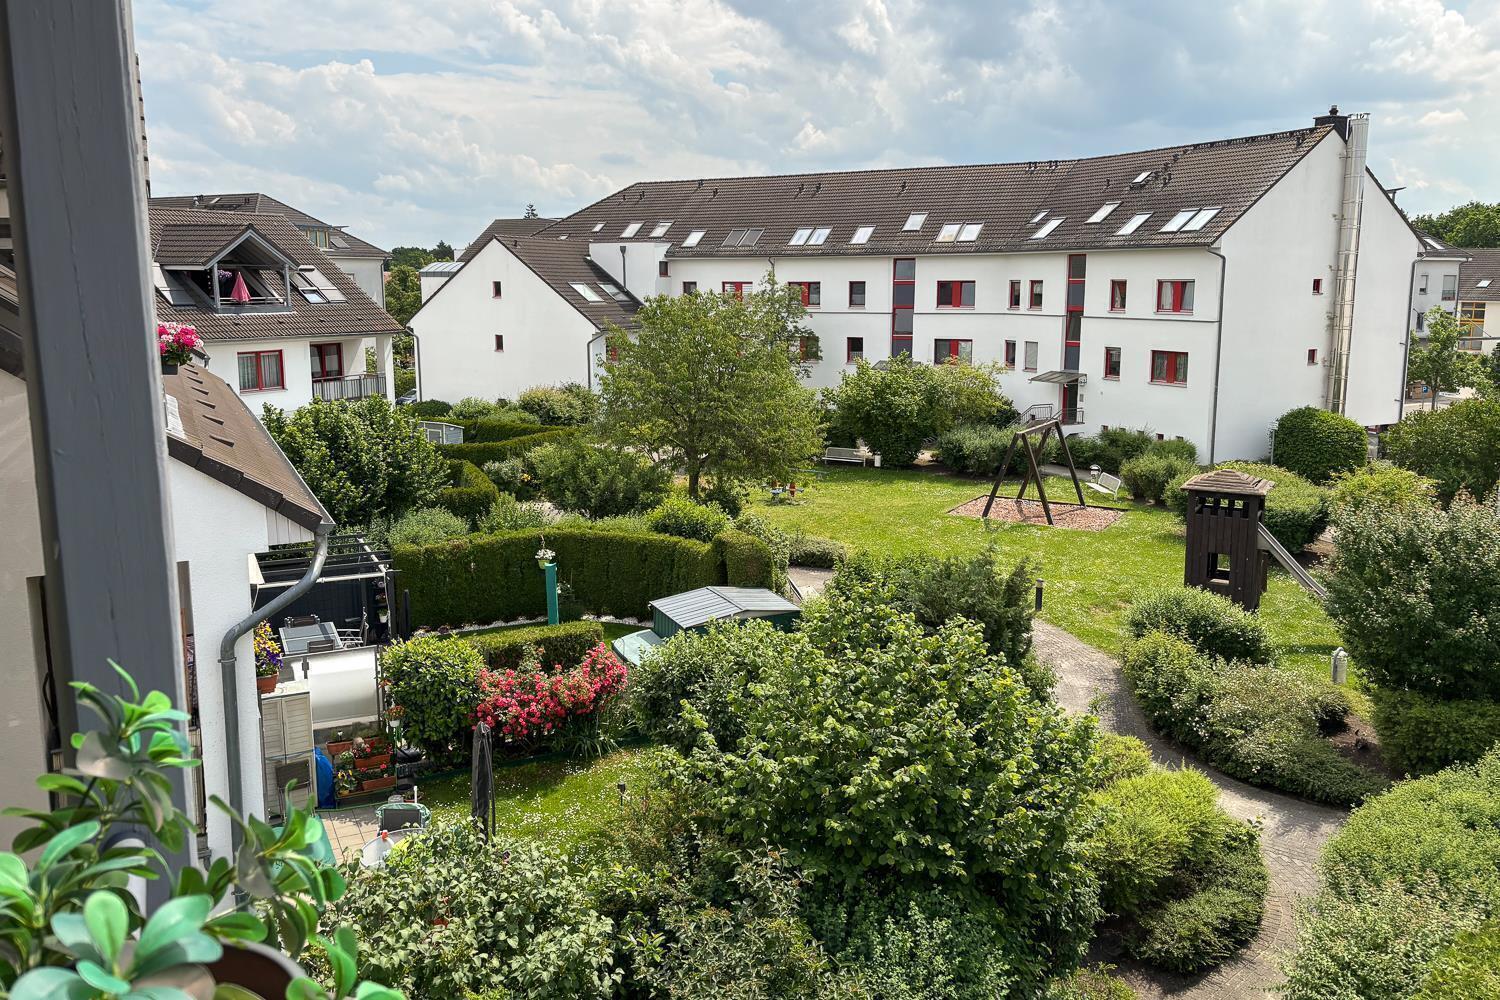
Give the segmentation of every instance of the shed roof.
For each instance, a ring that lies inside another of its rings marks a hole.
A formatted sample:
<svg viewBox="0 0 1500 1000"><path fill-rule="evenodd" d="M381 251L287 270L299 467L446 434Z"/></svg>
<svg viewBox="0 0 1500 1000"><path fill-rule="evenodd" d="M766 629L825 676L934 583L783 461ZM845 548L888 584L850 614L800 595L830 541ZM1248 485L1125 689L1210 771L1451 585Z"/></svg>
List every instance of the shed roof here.
<svg viewBox="0 0 1500 1000"><path fill-rule="evenodd" d="M701 588L650 602L650 606L664 615L680 627L686 629L717 620L746 616L772 615L800 611L797 605L764 588L716 587Z"/></svg>
<svg viewBox="0 0 1500 1000"><path fill-rule="evenodd" d="M1240 471L1231 469L1216 469L1189 479L1183 484L1182 489L1208 492L1251 495L1265 495L1273 488L1274 483L1268 480L1252 476Z"/></svg>

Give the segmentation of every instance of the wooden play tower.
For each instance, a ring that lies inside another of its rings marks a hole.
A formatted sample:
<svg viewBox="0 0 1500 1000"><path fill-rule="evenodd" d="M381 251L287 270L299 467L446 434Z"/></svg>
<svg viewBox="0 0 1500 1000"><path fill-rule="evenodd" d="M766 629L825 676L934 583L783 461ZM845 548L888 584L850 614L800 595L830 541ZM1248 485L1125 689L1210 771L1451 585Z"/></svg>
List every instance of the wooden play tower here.
<svg viewBox="0 0 1500 1000"><path fill-rule="evenodd" d="M1249 610L1256 610L1266 586L1269 552L1262 541L1262 522L1267 496L1274 483L1235 470L1219 469L1190 478L1182 487L1187 496L1185 583L1222 594Z"/></svg>

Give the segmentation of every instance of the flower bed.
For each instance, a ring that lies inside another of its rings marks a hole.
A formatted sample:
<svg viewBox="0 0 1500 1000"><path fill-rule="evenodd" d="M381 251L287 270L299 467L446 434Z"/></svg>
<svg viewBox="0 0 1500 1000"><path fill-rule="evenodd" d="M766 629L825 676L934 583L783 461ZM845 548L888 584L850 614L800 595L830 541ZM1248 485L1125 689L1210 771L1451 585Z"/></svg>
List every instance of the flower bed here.
<svg viewBox="0 0 1500 1000"><path fill-rule="evenodd" d="M586 719L597 720L598 709L624 687L628 668L601 642L589 652L578 666L570 670L559 667L549 672L533 657L516 669L481 672L479 682L480 700L475 712L476 721L486 722L507 744L528 745L555 734L571 723Z"/></svg>

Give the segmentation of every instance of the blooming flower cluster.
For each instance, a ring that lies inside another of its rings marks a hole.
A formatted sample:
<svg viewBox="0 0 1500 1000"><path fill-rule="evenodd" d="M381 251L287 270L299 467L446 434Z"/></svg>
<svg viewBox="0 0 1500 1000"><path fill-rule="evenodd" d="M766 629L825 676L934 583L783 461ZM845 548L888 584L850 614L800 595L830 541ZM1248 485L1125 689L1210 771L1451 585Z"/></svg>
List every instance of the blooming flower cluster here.
<svg viewBox="0 0 1500 1000"><path fill-rule="evenodd" d="M193 351L201 345L202 341L192 326L173 323L160 323L157 328L159 352L162 360L169 364L184 364L191 361Z"/></svg>
<svg viewBox="0 0 1500 1000"><path fill-rule="evenodd" d="M476 722L483 721L508 742L523 743L556 733L571 720L587 717L596 712L625 685L628 667L602 642L589 652L577 667L567 670L558 664L551 673L538 667L480 672L481 699L476 711Z"/></svg>
<svg viewBox="0 0 1500 1000"><path fill-rule="evenodd" d="M253 640L257 676L262 677L274 676L278 674L282 663L283 654L268 622L263 621L254 629Z"/></svg>

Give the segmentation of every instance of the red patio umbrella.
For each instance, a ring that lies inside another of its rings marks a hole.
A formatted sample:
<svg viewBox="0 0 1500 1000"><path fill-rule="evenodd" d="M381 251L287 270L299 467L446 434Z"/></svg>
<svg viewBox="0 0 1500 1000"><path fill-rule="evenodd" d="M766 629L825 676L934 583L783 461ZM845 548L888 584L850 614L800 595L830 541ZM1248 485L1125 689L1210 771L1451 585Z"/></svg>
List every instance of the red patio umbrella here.
<svg viewBox="0 0 1500 1000"><path fill-rule="evenodd" d="M242 272L235 271L235 280L230 297L232 302L238 304L246 304L250 302L251 297Z"/></svg>

